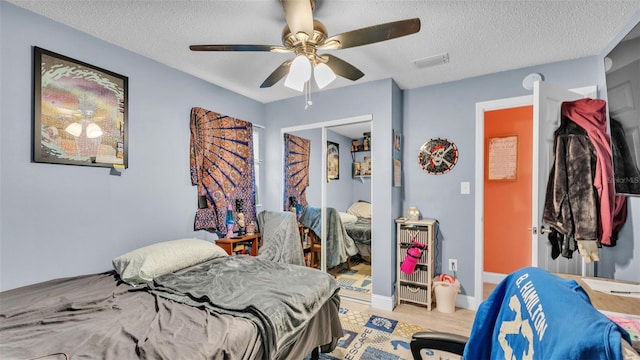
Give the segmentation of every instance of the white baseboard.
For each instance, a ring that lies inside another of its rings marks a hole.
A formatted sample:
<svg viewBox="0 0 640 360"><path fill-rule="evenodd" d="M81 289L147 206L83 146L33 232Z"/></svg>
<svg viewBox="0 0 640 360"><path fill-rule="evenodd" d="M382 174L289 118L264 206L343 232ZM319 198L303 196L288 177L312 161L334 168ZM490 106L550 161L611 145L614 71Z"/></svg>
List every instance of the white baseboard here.
<svg viewBox="0 0 640 360"><path fill-rule="evenodd" d="M373 308L388 311L392 311L395 307L395 296L390 297L372 294L370 306ZM476 297L466 295L462 295L458 294L456 298L456 307L461 308L472 310L476 311L480 304L481 300L478 301ZM435 311L435 303L433 309Z"/></svg>
<svg viewBox="0 0 640 360"><path fill-rule="evenodd" d="M483 282L491 283L493 284L497 284L504 280L508 274L495 273L489 272L483 272L483 277L482 275Z"/></svg>
<svg viewBox="0 0 640 360"><path fill-rule="evenodd" d="M395 296L384 296L373 294L372 293L371 300L371 307L377 309L388 311L393 311L395 303Z"/></svg>
<svg viewBox="0 0 640 360"><path fill-rule="evenodd" d="M479 306L479 302L477 301L476 297L466 295L462 295L458 294L456 298L456 307L461 308L472 310L476 311L477 310Z"/></svg>

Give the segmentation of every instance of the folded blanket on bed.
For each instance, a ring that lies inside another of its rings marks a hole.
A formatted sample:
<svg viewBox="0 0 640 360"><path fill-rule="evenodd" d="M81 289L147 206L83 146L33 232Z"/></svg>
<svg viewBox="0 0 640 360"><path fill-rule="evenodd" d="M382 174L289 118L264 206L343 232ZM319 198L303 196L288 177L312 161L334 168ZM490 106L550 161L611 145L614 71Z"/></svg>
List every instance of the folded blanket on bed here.
<svg viewBox="0 0 640 360"><path fill-rule="evenodd" d="M328 220L326 226L327 230L326 243L326 249L322 249L326 253L327 268L331 268L345 262L349 256L359 253L352 238L347 233L343 225L338 212L335 208L327 208L326 211ZM316 207L306 206L300 217L299 222L306 227L310 228L318 237L322 238L321 231L322 222L321 219L321 209Z"/></svg>
<svg viewBox="0 0 640 360"><path fill-rule="evenodd" d="M281 351L294 341L308 320L315 315L322 305L331 297L337 297L339 286L333 277L326 273L310 268L271 261L249 256L229 256L214 259L179 272L160 276L149 285L153 294L193 306L207 308L215 312L248 318L252 320L259 329L264 345L266 359L278 359Z"/></svg>
<svg viewBox="0 0 640 360"><path fill-rule="evenodd" d="M369 218L358 217L356 221L344 225L347 232L350 237L357 243L371 245L371 219Z"/></svg>

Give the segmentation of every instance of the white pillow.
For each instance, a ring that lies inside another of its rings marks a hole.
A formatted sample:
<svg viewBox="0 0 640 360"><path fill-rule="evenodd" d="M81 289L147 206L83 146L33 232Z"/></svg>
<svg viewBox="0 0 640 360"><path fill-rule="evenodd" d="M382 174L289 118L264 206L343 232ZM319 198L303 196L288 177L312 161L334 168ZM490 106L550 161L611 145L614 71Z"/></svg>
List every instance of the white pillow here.
<svg viewBox="0 0 640 360"><path fill-rule="evenodd" d="M124 254L112 260L113 266L116 271L120 276L122 280L132 285L142 284L152 280L156 277L169 273L221 256L227 256L227 254L222 248L211 242L194 238L181 239L161 242L140 248Z"/></svg>
<svg viewBox="0 0 640 360"><path fill-rule="evenodd" d="M357 216L344 212L339 212L339 215L343 224L352 223L357 221Z"/></svg>
<svg viewBox="0 0 640 360"><path fill-rule="evenodd" d="M366 202L357 202L353 204L347 209L347 213L354 215L358 217L367 218L371 218L371 204Z"/></svg>

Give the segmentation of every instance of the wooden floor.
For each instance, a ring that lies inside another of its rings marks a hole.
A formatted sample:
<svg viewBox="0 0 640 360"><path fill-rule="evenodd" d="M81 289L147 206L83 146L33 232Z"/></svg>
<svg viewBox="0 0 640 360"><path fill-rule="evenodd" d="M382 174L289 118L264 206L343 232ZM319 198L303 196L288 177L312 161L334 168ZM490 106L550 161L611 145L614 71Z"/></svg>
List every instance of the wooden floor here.
<svg viewBox="0 0 640 360"><path fill-rule="evenodd" d="M476 312L472 310L457 308L455 312L450 314L438 312L435 308L429 312L426 307L408 304L400 304L391 312L372 308L368 305L360 302L352 301L347 298L342 298L342 306L346 308L364 313L381 316L411 324L419 325L431 330L436 331L449 332L465 336L469 336ZM495 284L484 283L483 288L483 293L485 300L495 286Z"/></svg>
<svg viewBox="0 0 640 360"><path fill-rule="evenodd" d="M371 308L369 305L344 299L342 299L341 306L356 311L389 318L407 323L421 326L430 330L454 333L465 336L469 336L475 313L475 311L457 308L455 312L450 314L442 313L436 310L428 311L426 307L408 304L399 304L392 312Z"/></svg>

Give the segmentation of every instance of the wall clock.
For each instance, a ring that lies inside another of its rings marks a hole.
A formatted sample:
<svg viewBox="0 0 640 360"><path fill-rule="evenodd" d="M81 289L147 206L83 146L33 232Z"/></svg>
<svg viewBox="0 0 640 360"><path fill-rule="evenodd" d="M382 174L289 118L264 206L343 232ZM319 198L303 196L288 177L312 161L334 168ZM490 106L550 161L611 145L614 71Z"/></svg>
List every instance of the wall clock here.
<svg viewBox="0 0 640 360"><path fill-rule="evenodd" d="M434 138L423 144L418 153L418 161L423 170L430 174L438 175L447 173L454 167L458 159L458 149L454 143L446 139Z"/></svg>

